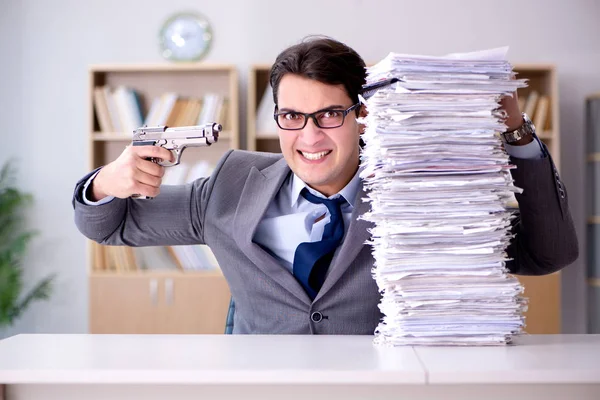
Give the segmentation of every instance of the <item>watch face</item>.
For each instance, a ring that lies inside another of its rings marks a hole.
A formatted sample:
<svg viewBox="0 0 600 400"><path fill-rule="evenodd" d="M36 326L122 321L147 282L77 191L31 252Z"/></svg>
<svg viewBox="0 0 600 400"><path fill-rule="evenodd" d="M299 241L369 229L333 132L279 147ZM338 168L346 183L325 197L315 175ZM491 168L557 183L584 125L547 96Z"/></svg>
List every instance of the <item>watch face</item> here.
<svg viewBox="0 0 600 400"><path fill-rule="evenodd" d="M160 42L162 55L167 59L175 61L195 61L199 60L206 54L212 39L212 33L211 28L207 20L202 16L198 14L188 13L180 13L169 18L164 24L160 32Z"/></svg>

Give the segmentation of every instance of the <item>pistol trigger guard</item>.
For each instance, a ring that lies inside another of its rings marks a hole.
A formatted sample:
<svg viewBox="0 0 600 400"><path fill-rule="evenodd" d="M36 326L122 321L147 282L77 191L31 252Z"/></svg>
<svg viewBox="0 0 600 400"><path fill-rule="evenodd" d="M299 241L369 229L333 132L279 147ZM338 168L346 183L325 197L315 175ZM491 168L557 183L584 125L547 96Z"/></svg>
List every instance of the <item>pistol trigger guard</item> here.
<svg viewBox="0 0 600 400"><path fill-rule="evenodd" d="M174 155L175 161L173 162L164 161L160 161L158 164L164 167L168 167L175 166L180 164L181 156L183 149L174 149L169 151Z"/></svg>

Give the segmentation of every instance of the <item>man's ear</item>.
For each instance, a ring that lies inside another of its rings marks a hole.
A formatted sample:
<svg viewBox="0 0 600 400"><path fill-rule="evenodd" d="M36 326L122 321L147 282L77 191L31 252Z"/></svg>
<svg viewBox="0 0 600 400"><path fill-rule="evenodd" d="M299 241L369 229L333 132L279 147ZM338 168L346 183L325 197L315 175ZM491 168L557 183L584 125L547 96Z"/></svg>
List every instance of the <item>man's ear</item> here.
<svg viewBox="0 0 600 400"><path fill-rule="evenodd" d="M366 107L364 104L360 106L359 111L358 118L365 118L368 114ZM366 126L363 124L359 124L359 130L360 134L364 133Z"/></svg>
<svg viewBox="0 0 600 400"><path fill-rule="evenodd" d="M368 114L365 103L360 106L359 117L363 118L367 116Z"/></svg>

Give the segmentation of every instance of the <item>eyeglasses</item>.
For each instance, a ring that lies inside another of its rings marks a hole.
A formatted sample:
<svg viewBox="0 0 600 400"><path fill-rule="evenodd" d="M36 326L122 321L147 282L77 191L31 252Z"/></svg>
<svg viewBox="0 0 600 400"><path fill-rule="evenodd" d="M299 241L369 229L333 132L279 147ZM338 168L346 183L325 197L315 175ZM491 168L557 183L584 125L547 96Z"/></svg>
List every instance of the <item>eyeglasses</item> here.
<svg viewBox="0 0 600 400"><path fill-rule="evenodd" d="M312 118L316 126L323 129L330 129L339 127L343 125L346 115L358 107L361 103L357 103L344 110L342 109L330 109L320 110L313 113L304 113L292 111L277 113L277 105L275 108L274 118L280 129L287 130L301 130L307 125L308 118Z"/></svg>

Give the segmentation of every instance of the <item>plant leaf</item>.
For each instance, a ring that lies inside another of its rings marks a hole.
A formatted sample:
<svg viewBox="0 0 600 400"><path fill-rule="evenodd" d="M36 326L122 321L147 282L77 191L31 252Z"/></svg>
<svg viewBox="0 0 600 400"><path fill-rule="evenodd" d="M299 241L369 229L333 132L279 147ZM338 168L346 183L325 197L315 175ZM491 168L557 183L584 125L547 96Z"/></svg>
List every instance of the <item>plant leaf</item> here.
<svg viewBox="0 0 600 400"><path fill-rule="evenodd" d="M19 190L14 186L15 178L15 172L10 163L6 163L0 170L0 326L10 325L22 314L33 301L49 299L51 292L54 276L45 277L26 293L23 295L23 272L22 263L30 241L38 233L24 229L24 210L32 201L32 196Z"/></svg>

